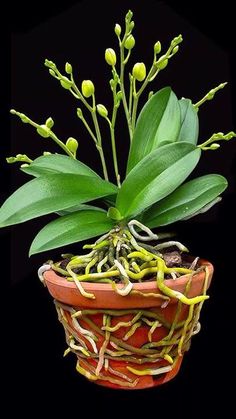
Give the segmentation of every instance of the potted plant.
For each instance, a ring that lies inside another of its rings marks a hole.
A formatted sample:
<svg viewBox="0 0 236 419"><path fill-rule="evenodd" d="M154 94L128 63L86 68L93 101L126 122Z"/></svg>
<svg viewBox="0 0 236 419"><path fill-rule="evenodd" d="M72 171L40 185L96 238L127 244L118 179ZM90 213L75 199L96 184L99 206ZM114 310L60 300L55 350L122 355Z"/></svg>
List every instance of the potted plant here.
<svg viewBox="0 0 236 419"><path fill-rule="evenodd" d="M226 82L211 90L194 105L190 99L178 99L170 87L165 87L155 93L149 92L144 107L140 110L139 101L144 91L177 52L182 41L181 34L172 40L168 49L163 53L160 41L156 42L153 49L153 62L148 72L143 62L136 63L130 71L128 81L126 68L135 42L133 34L134 23L131 10L126 14L124 29L117 23L114 31L118 40L120 63L117 63L117 54L111 47L105 50L105 59L111 70L110 88L113 100L113 108L109 111L104 105L96 102L94 83L90 80L83 80L80 87L76 84L71 63L66 63L64 72L60 71L54 62L46 60L45 65L53 77L78 100L81 107L77 108L77 115L84 125L93 141L100 157L103 178L76 157L78 141L70 136L64 143L54 132L54 120L50 117L42 124L37 123L21 112L10 110L24 122L34 127L41 137L52 139L62 149L64 154L45 153L33 161L25 154L7 158L8 163L21 162L20 169L34 178L21 187L8 198L0 210L0 227L12 225L51 213L56 213L57 217L40 231L32 242L30 255L95 238L93 243L85 244L79 255L63 253L60 261L56 262L49 260L39 268L38 275L53 297L59 319L65 330L67 346L65 353L73 352L77 358L76 370L90 380L107 387L123 389L138 389L156 386L168 381L178 373L184 354L189 348L192 336L200 330L199 316L213 275L213 267L210 262L188 255L188 249L172 237L172 233L161 228L206 211L221 200L220 195L228 185L226 179L218 174L210 174L190 180L186 180L196 166L203 151L219 149L221 140L228 140L236 136L234 132L213 134L210 138L202 142L198 142L198 109L205 102L213 98L216 92L224 87ZM122 133L118 133L117 114L123 107L130 144L125 178L120 178L117 154ZM110 183L105 154L105 139L101 132L100 123L102 119L106 122L110 133L112 156L116 184ZM159 228L155 234L152 228Z"/></svg>

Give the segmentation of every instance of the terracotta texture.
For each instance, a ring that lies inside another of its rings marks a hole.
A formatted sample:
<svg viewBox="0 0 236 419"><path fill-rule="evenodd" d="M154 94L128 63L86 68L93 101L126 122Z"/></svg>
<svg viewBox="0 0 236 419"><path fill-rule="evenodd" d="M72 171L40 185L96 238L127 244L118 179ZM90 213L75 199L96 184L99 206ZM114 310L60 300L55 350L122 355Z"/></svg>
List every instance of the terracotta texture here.
<svg viewBox="0 0 236 419"><path fill-rule="evenodd" d="M83 283L83 288L87 291L92 292L96 297L93 301L82 296L74 283L67 281L51 270L44 273L44 278L50 294L54 297L59 319L64 327L69 348L73 341L72 350L78 357L77 370L91 380L103 386L120 389L141 389L157 386L170 380L178 373L183 357L184 352L189 349L192 334L197 332L198 319L200 313L199 304L195 304L192 316L188 324L190 305L178 304L177 299L171 299L166 306L163 298L153 297L145 297L135 294L123 297L117 294L112 288L110 284ZM205 278L204 270L192 277L191 285L188 291L188 297L193 297L202 294ZM165 281L166 285L175 290L184 293L190 275L185 275L178 279ZM133 289L147 293L160 293L156 286L155 280L134 285ZM209 288L213 272L213 266L208 262L201 260L201 265L207 266L209 274L207 288ZM172 333L169 341L167 337L175 320L181 326ZM159 375L158 369L166 366L172 369ZM110 332L105 330L107 326L103 321L109 317ZM128 369L132 367L137 371L145 374L141 376ZM86 355L81 350L81 346L86 349ZM87 338L89 332L93 340ZM120 325L116 331L116 324ZM182 338L181 348L179 343ZM164 359L163 354L168 356ZM144 370L149 372L146 375Z"/></svg>

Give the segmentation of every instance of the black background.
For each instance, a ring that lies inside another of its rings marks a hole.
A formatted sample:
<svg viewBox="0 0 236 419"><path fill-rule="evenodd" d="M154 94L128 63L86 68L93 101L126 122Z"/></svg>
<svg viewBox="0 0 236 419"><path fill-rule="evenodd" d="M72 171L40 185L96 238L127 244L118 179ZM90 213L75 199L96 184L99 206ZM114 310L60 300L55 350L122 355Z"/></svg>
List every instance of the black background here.
<svg viewBox="0 0 236 419"><path fill-rule="evenodd" d="M234 245L229 245L235 226L235 146L234 142L223 144L219 151L205 153L193 176L214 172L223 174L230 182L222 202L207 214L176 226L179 237L191 250L192 254L199 255L214 262L216 271L211 289L211 298L204 308L202 315L202 331L193 341L190 352L186 355L181 372L175 380L160 388L137 392L109 391L89 383L75 372L75 361L72 356L62 360L62 355L65 348L63 333L57 321L53 305L47 293L38 281L35 273L38 267L49 257L57 258L60 254L57 250L47 255L37 255L28 260L27 251L34 236L50 217L17 226L2 234L2 240L11 242L9 248L12 284L11 288L12 330L10 337L13 343L12 360L12 380L17 409L24 414L30 413L29 400L35 404L39 410L53 410L55 415L65 410L74 416L80 415L81 406L87 405L90 413L109 417L117 411L123 417L131 405L134 413L143 412L157 416L161 413L168 417L174 414L185 417L190 410L194 418L205 405L205 414L216 408L229 409L232 401L229 379L234 363L234 350L231 341L233 323L231 319L232 313L234 278ZM212 132L231 130L235 125L232 115L235 110L235 97L233 93L235 68L233 53L233 11L225 1L223 7L206 10L202 3L189 4L149 1L89 2L70 2L60 6L55 1L45 5L41 2L26 6L22 2L15 6L11 21L11 91L9 107L13 107L42 122L50 115L55 119L55 131L61 139L74 135L80 142L79 154L82 160L99 171L101 166L91 143L76 116L76 104L73 98L50 77L43 65L44 58L52 59L63 69L64 63L69 60L78 71L78 80L91 79L95 82L98 101L109 106L108 86L104 86L104 80L109 80L109 70L102 57L106 47L116 47L116 38L113 31L114 24L121 21L129 8L133 9L136 26L134 33L137 42L132 63L139 61L152 62L152 45L160 38L165 48L170 40L179 33L183 33L184 41L179 52L153 86L154 90L170 84L178 96L191 97L195 102L212 87L226 80L231 83L200 110L200 135L202 140L208 138ZM8 135L4 156L25 153L34 158L45 150L56 151L53 145L35 134L30 128L11 117L11 146ZM23 183L28 178L15 167L3 166L9 181L3 184L3 198ZM124 123L120 119L120 165L125 159L127 149Z"/></svg>

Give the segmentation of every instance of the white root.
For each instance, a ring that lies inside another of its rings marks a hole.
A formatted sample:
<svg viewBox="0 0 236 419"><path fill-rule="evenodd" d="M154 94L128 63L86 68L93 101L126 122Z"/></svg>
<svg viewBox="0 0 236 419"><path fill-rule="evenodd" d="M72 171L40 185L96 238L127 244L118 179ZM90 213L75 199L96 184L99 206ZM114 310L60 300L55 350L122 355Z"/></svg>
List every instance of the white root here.
<svg viewBox="0 0 236 419"><path fill-rule="evenodd" d="M38 276L40 281L45 285L44 281L44 277L43 276L44 272L45 272L51 269L51 265L47 264L45 264L41 266L38 270Z"/></svg>

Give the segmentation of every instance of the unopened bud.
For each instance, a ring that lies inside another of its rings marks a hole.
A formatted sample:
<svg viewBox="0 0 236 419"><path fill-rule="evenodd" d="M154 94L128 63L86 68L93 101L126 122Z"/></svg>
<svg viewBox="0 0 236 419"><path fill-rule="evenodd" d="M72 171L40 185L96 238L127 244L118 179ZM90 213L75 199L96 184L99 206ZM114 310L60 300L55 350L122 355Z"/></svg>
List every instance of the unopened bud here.
<svg viewBox="0 0 236 419"><path fill-rule="evenodd" d="M111 89L113 89L115 84L114 80L112 78L109 82Z"/></svg>
<svg viewBox="0 0 236 419"><path fill-rule="evenodd" d="M67 62L65 65L65 70L67 74L71 74L72 72L72 65L71 64Z"/></svg>
<svg viewBox="0 0 236 419"><path fill-rule="evenodd" d="M171 47L173 48L177 45L181 43L183 40L181 33L180 35L174 38L171 42Z"/></svg>
<svg viewBox="0 0 236 419"><path fill-rule="evenodd" d="M168 59L166 58L167 59L163 59L164 56L163 56L157 61L157 65L156 63L158 69L161 70L163 70L168 64Z"/></svg>
<svg viewBox="0 0 236 419"><path fill-rule="evenodd" d="M49 71L50 75L54 77L56 77L56 75L55 71L50 68Z"/></svg>
<svg viewBox="0 0 236 419"><path fill-rule="evenodd" d="M211 151L212 150L215 150L219 148L220 146L220 145L216 143L212 143L210 146Z"/></svg>
<svg viewBox="0 0 236 419"><path fill-rule="evenodd" d="M116 97L118 101L121 101L123 96L122 91L118 91Z"/></svg>
<svg viewBox="0 0 236 419"><path fill-rule="evenodd" d="M73 83L74 82L70 81L67 77L63 76L60 79L60 83L62 87L68 90L72 87Z"/></svg>
<svg viewBox="0 0 236 419"><path fill-rule="evenodd" d="M105 118L108 116L108 112L105 106L101 104L98 104L97 107L97 111L99 114L101 116Z"/></svg>
<svg viewBox="0 0 236 419"><path fill-rule="evenodd" d="M153 96L154 92L152 91L150 91L148 95L148 100Z"/></svg>
<svg viewBox="0 0 236 419"><path fill-rule="evenodd" d="M91 97L94 93L95 90L93 82L90 80L84 80L82 83L81 88L83 96L87 98Z"/></svg>
<svg viewBox="0 0 236 419"><path fill-rule="evenodd" d="M69 137L66 142L66 147L74 154L75 154L78 148L78 142L75 138L71 137Z"/></svg>
<svg viewBox="0 0 236 419"><path fill-rule="evenodd" d="M154 46L154 50L155 54L159 54L161 51L161 45L160 41L157 41Z"/></svg>
<svg viewBox="0 0 236 419"><path fill-rule="evenodd" d="M49 68L54 69L56 69L56 66L54 62L47 59L45 59L44 65Z"/></svg>
<svg viewBox="0 0 236 419"><path fill-rule="evenodd" d="M178 52L179 48L179 46L177 46L173 48L172 54L176 54Z"/></svg>
<svg viewBox="0 0 236 419"><path fill-rule="evenodd" d="M53 119L50 117L46 120L46 126L50 129L53 127L54 123Z"/></svg>
<svg viewBox="0 0 236 419"><path fill-rule="evenodd" d="M46 151L44 151L43 154L43 156L51 155L53 153Z"/></svg>
<svg viewBox="0 0 236 419"><path fill-rule="evenodd" d="M50 135L50 129L45 125L40 125L37 129L37 133L44 138L48 138Z"/></svg>
<svg viewBox="0 0 236 419"><path fill-rule="evenodd" d="M140 63L136 63L133 68L132 73L134 78L141 82L142 81L145 79L146 75L146 67L144 63L142 62Z"/></svg>
<svg viewBox="0 0 236 419"><path fill-rule="evenodd" d="M116 55L115 51L111 48L109 48L105 50L105 59L108 65L115 66L116 62Z"/></svg>
<svg viewBox="0 0 236 419"><path fill-rule="evenodd" d="M79 118L83 118L83 114L81 108L77 108L77 115Z"/></svg>
<svg viewBox="0 0 236 419"><path fill-rule="evenodd" d="M121 26L118 24L116 24L114 29L115 33L118 37L121 35Z"/></svg>
<svg viewBox="0 0 236 419"><path fill-rule="evenodd" d="M132 31L132 29L133 29L135 25L134 21L131 21L129 25L129 30Z"/></svg>
<svg viewBox="0 0 236 419"><path fill-rule="evenodd" d="M131 50L135 45L135 37L134 39L133 35L129 35L126 40L124 44L124 47L129 50Z"/></svg>

